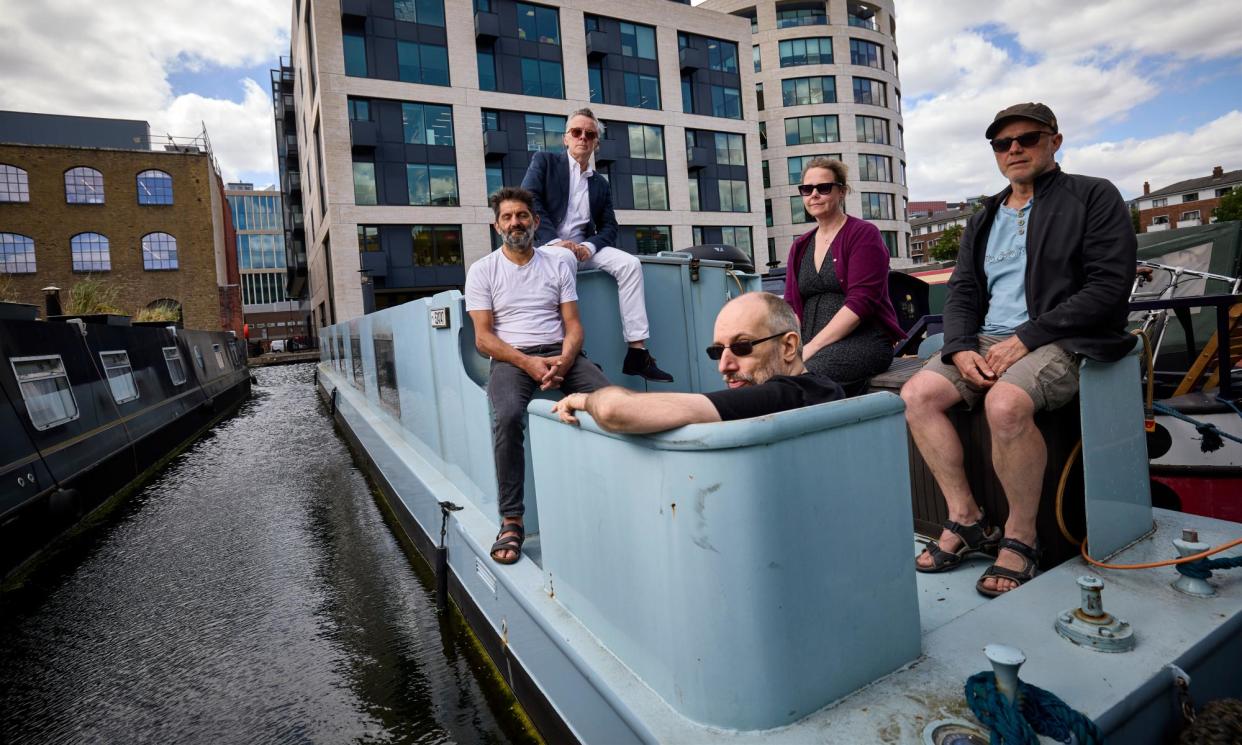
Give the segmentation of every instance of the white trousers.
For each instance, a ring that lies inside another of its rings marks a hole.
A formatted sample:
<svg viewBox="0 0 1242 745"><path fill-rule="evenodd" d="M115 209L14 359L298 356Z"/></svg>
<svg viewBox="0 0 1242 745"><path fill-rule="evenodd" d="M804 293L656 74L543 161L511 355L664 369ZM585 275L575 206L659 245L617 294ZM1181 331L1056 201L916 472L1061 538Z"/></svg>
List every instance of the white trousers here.
<svg viewBox="0 0 1242 745"><path fill-rule="evenodd" d="M640 262L637 257L623 250L612 247L599 248L593 256L579 263L570 250L558 247L549 247L549 250L555 251L560 259L572 263L577 271L600 269L614 278L618 286L618 295L624 338L627 343L649 339L648 319L645 306L644 282Z"/></svg>

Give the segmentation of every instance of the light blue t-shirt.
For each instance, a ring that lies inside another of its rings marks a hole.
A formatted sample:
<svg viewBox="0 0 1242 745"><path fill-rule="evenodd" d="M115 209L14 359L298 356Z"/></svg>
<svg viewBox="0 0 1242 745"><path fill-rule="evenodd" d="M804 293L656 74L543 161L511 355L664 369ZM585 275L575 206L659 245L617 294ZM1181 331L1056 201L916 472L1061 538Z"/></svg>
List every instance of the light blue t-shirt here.
<svg viewBox="0 0 1242 745"><path fill-rule="evenodd" d="M1032 199L1023 208L1016 210L1003 205L998 209L989 233L984 262L984 269L990 300L981 333L993 335L1012 335L1019 326L1029 320L1025 291L1026 245Z"/></svg>

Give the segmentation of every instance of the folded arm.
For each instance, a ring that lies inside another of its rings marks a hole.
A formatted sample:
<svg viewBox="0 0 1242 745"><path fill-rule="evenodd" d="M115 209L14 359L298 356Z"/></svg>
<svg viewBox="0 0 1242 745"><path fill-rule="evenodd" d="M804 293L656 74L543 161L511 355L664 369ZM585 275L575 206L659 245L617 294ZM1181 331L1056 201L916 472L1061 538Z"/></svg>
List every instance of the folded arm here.
<svg viewBox="0 0 1242 745"><path fill-rule="evenodd" d="M575 411L587 411L602 429L614 432L643 434L663 431L694 423L719 422L721 418L714 404L703 394L677 393L636 393L618 386L610 386L588 394L580 393L573 394L557 402L553 409L564 423L578 424Z"/></svg>

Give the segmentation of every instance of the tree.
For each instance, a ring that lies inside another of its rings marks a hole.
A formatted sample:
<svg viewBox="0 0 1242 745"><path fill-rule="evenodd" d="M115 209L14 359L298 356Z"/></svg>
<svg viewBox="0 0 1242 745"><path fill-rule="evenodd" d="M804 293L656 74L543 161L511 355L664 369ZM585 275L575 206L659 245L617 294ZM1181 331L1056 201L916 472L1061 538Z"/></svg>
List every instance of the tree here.
<svg viewBox="0 0 1242 745"><path fill-rule="evenodd" d="M1137 207L1132 206L1130 210L1132 225L1135 234L1141 233L1140 213Z"/></svg>
<svg viewBox="0 0 1242 745"><path fill-rule="evenodd" d="M1222 197L1219 206L1213 210L1212 216L1218 221L1242 220L1242 188L1236 187Z"/></svg>
<svg viewBox="0 0 1242 745"><path fill-rule="evenodd" d="M931 246L929 250L931 258L937 261L947 261L956 259L960 244L963 228L960 224L954 224L945 230L942 234Z"/></svg>

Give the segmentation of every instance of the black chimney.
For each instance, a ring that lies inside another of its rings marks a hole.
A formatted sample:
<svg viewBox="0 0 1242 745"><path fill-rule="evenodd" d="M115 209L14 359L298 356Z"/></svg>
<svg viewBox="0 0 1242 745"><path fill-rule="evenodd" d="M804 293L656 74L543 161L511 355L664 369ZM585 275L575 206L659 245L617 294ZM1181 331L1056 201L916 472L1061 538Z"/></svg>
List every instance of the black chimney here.
<svg viewBox="0 0 1242 745"><path fill-rule="evenodd" d="M55 286L49 286L42 289L45 296L46 316L49 317L62 315L63 313L59 298L60 288Z"/></svg>

